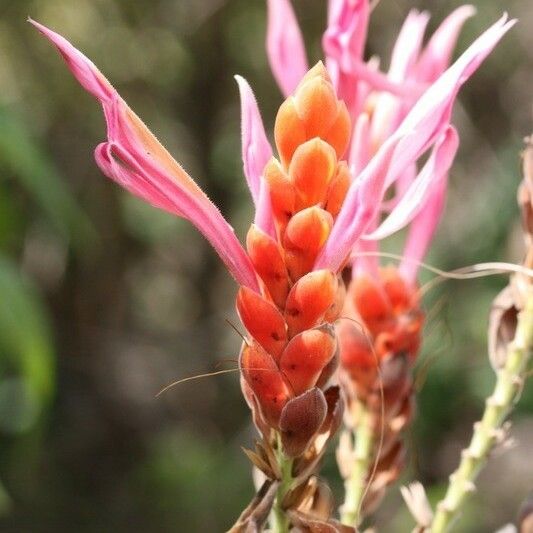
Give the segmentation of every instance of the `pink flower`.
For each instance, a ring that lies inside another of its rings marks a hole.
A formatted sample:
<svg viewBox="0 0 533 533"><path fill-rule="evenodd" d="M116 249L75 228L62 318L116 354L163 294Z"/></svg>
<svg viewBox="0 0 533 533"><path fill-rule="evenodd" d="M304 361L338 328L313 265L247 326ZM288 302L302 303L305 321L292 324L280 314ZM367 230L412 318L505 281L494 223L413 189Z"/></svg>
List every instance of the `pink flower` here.
<svg viewBox="0 0 533 533"><path fill-rule="evenodd" d="M383 75L362 60L363 38L368 22L368 1L330 0L329 25L324 41L332 81L343 97L350 100L349 91L370 96L369 85L377 98L392 96L382 90L392 84L401 95L406 83L432 83L414 103L402 97L387 121L400 123L376 144L372 134L378 112L360 114L356 117L349 154L352 183L330 234L313 268L339 271L360 239L381 239L413 221L419 222L422 229L411 231L416 244L408 243L406 250L418 256L423 254L440 214L445 191L446 175L457 149L457 136L449 124L452 107L460 87L474 72L514 22L504 16L476 40L452 66L439 75L447 63L459 28L472 10L466 7L454 12L435 34L422 52L420 43L427 16L413 11L405 24L416 37L406 58L396 51L389 75ZM239 284L258 291L259 287L255 271L245 251L221 213L194 181L164 148L91 61L58 34L36 22L30 21L58 48L79 83L102 103L107 126L107 140L96 147L95 158L103 173L137 196L156 206L191 221L209 241ZM270 199L262 171L272 154L254 96L247 82L238 76L237 80L241 94L243 157L244 171L256 209L255 224L267 234L274 235ZM268 53L277 78L285 91L289 91L307 67L300 31L288 0L269 0ZM396 185L398 196L388 216L380 226L376 222L382 213L384 192L392 185ZM432 147L432 155L418 174L414 171L417 160ZM404 29L399 38L399 43L407 39ZM374 77L360 74L372 70Z"/></svg>
<svg viewBox="0 0 533 533"><path fill-rule="evenodd" d="M322 40L327 68L340 98L345 101L352 117L353 128L348 157L353 181L348 196L327 243L317 261L316 268L339 269L350 252L377 250L377 241L411 224L404 252L405 260L399 269L411 283L416 277L416 263L422 259L430 243L443 209L446 191L447 176L458 147L458 137L450 122L452 108L459 89L475 71L515 21L505 15L484 33L448 68L458 35L464 22L476 12L472 6L462 6L449 15L424 46L423 39L429 16L426 12L411 11L404 23L393 50L389 71L385 74L379 71L375 59L365 62L364 49L370 14L369 0L328 0L328 25ZM306 59L300 52L291 57L292 41L283 38L283 34L301 35L289 0L269 0L268 55L276 79L285 95L293 85L295 72L299 72ZM431 147L433 153L422 169L417 173L416 161ZM364 258L354 262L355 268L377 266L377 261ZM383 202L386 190L393 186L396 193L392 202ZM271 16L277 8L279 17ZM380 223L383 214L388 216Z"/></svg>

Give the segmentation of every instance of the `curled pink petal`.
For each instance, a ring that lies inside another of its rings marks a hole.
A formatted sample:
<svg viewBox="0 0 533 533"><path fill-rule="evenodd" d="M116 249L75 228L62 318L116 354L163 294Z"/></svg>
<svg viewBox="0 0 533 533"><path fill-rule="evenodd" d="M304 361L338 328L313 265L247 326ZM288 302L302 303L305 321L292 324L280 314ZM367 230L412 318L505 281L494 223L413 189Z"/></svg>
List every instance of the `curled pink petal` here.
<svg viewBox="0 0 533 533"><path fill-rule="evenodd" d="M449 122L454 101L460 88L476 70L493 49L506 32L515 24L517 20L509 20L505 13L504 16L483 33L427 90L416 103L397 129L395 135L405 135L411 132L417 132L414 136L409 135L402 140L394 158L392 171L388 174L386 186L388 187L408 165L416 160L427 148L433 144L447 126Z"/></svg>
<svg viewBox="0 0 533 533"><path fill-rule="evenodd" d="M370 13L370 8L368 0L329 0L328 7L328 25L323 37L322 43L325 56L327 68L339 97L344 100L353 117L356 111L357 86L359 78L353 67L357 65L363 71L363 56Z"/></svg>
<svg viewBox="0 0 533 533"><path fill-rule="evenodd" d="M297 21L290 0L267 0L268 13L266 49L271 69L284 97L291 95L302 78L309 69L306 54L304 41Z"/></svg>
<svg viewBox="0 0 533 533"><path fill-rule="evenodd" d="M470 5L464 5L453 11L442 23L432 36L421 55L416 68L416 77L419 81L432 83L448 66L460 32L466 20L474 15L477 9Z"/></svg>
<svg viewBox="0 0 533 533"><path fill-rule="evenodd" d="M345 200L330 235L318 257L314 266L314 270L327 269L337 272L345 262L359 237L364 233L375 218L379 211L384 192L384 186L391 162L402 137L395 135L386 141L375 156L351 185Z"/></svg>
<svg viewBox="0 0 533 533"><path fill-rule="evenodd" d="M267 163L272 156L272 149L267 137L256 100L250 87L246 80L240 76L235 76L239 89L241 101L241 123L242 145L242 155L244 172L256 209L256 216L255 223L264 231L269 233L268 228L273 228L269 198L264 193L261 201L262 174Z"/></svg>
<svg viewBox="0 0 533 533"><path fill-rule="evenodd" d="M453 163L459 144L459 139L456 131L451 125L437 142L430 157L419 174L406 191L398 203L388 216L374 232L364 236L365 239L374 240L380 240L398 231L404 227L422 210L427 200L432 194L434 189L439 187L439 182L447 173Z"/></svg>
<svg viewBox="0 0 533 533"><path fill-rule="evenodd" d="M412 73L418 59L422 47L424 34L430 15L426 12L421 13L416 10L411 10L401 29L393 50L388 76L391 82L408 87L413 86ZM377 99L372 119L372 142L374 146L379 146L397 127L404 115L403 111L406 101L387 91L380 94ZM412 102L417 93L413 92L403 95Z"/></svg>
<svg viewBox="0 0 533 533"><path fill-rule="evenodd" d="M423 259L428 249L441 217L444 208L447 189L448 177L446 173L436 184L430 195L427 199L424 207L416 216L410 225L403 253L403 259L399 267L400 274L405 281L410 284L415 284L420 263Z"/></svg>
<svg viewBox="0 0 533 533"><path fill-rule="evenodd" d="M239 284L247 286L254 290L259 290L253 266L230 226L215 206L186 172L170 155L143 123L133 112L91 61L75 48L64 38L40 24L30 21L46 37L56 46L65 59L71 71L85 89L97 98L102 104L107 125L108 142L99 145L95 152L96 161L105 174L134 194L155 206L187 219L194 224L213 246Z"/></svg>
<svg viewBox="0 0 533 533"><path fill-rule="evenodd" d="M413 9L408 15L401 29L393 50L389 72L389 77L397 82L406 79L409 75L419 56L422 47L424 34L429 20L429 14L426 12L419 12Z"/></svg>

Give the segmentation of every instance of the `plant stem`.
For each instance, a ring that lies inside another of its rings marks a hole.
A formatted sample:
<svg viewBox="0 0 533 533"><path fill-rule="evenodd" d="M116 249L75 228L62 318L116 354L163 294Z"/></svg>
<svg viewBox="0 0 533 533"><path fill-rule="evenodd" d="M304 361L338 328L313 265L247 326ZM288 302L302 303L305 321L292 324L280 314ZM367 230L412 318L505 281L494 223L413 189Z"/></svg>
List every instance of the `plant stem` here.
<svg viewBox="0 0 533 533"><path fill-rule="evenodd" d="M354 460L350 474L345 483L345 500L341 510L341 522L346 525L355 526L359 525L361 518L361 510L367 484L368 476L371 465L374 441L373 420L372 414L364 404L360 402L358 406L360 415L357 428L353 430L353 435L355 440L354 455Z"/></svg>
<svg viewBox="0 0 533 533"><path fill-rule="evenodd" d="M505 365L497 371L495 388L492 395L486 400L485 409L482 419L474 425L474 432L469 447L462 452L459 467L450 477L450 481L447 492L444 498L438 505L431 529L431 533L443 533L448 530L469 493L474 490L474 482L478 474L485 464L492 449L499 441L499 437L502 433L501 427L506 417L512 409L523 384L524 373L533 350L533 290L529 289L525 306L519 314L515 336L512 342L508 345Z"/></svg>
<svg viewBox="0 0 533 533"><path fill-rule="evenodd" d="M281 478L274 503L272 509L271 519L272 533L289 533L289 520L282 506L283 501L287 493L290 489L293 481L292 473L293 459L286 457L282 450L281 441L278 434L278 444L276 454L281 473Z"/></svg>

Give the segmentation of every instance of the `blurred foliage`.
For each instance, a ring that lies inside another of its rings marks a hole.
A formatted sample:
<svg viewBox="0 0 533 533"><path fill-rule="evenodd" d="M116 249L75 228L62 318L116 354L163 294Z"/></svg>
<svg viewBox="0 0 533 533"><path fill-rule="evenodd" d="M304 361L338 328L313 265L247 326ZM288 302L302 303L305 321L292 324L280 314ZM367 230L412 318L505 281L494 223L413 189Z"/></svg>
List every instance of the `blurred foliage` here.
<svg viewBox="0 0 533 533"><path fill-rule="evenodd" d="M92 149L105 135L99 106L78 87L55 52L25 21L27 14L61 32L91 57L218 205L243 237L252 214L240 162L238 93L232 76L237 72L251 81L269 131L281 99L268 68L264 47L265 5L261 0L0 0L0 478L6 489L0 492L0 529L7 531L223 531L252 496L252 481L240 446L249 444L255 435L234 373L183 384L156 398L159 389L178 378L213 371L216 367L235 368L240 339L223 319L238 323L233 309L234 285L208 246L188 224L145 206L102 178L92 159ZM428 262L447 269L487 260L519 261L522 252L515 199L522 137L531 130L533 11L529 0L508 0L504 8L522 20L463 91L455 117L463 144L454 170L446 216ZM486 359L485 339L488 306L506 279L496 278L442 284L427 296L428 317L426 346L416 375L420 390L418 418L411 433L410 466L403 480L420 479L436 501L494 381ZM527 387L514 421L521 444L511 453L495 459L468 509L460 531L484 533L512 520L533 476L526 445L533 437L533 391ZM432 12L431 29L460 3L454 0L382 0L373 14L368 53L380 55L386 68L392 44L410 7L426 8ZM325 0L294 0L313 62L320 58L320 36L325 24ZM408 531L412 523L395 489L375 519L383 532ZM468 23L459 41L460 50L501 14L502 1L477 0L478 15ZM325 474L335 476L333 449L326 459ZM397 252L400 237L387 244Z"/></svg>

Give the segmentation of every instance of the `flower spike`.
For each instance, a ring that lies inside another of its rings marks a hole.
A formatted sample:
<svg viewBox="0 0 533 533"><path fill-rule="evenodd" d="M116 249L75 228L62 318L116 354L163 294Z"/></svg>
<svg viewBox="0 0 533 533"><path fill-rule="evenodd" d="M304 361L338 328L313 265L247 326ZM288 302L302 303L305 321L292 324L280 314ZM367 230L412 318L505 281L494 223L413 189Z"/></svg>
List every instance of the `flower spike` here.
<svg viewBox="0 0 533 533"><path fill-rule="evenodd" d="M254 270L249 259L230 226L216 207L194 181L172 157L134 112L130 108L92 62L60 35L30 19L32 24L55 45L64 58L72 73L84 88L102 103L107 126L107 142L99 145L95 152L96 162L106 175L136 195L155 206L188 220L196 226L217 252L231 273L240 284L257 291L258 285Z"/></svg>

